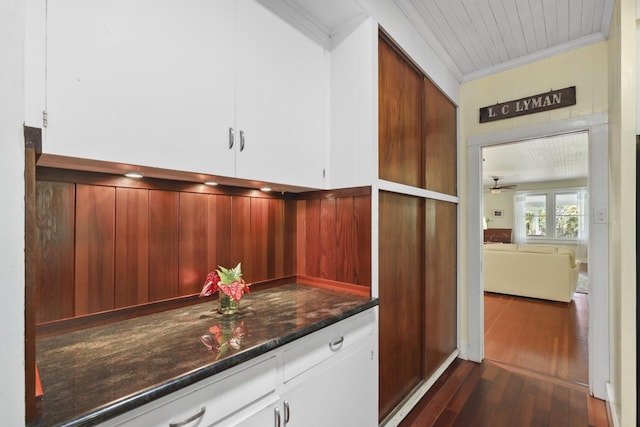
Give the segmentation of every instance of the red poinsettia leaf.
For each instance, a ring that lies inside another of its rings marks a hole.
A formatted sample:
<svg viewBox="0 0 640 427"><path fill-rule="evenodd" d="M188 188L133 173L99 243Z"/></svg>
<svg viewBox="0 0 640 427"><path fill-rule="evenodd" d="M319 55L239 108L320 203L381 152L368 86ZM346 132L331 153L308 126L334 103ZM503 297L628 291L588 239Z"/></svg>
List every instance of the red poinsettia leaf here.
<svg viewBox="0 0 640 427"><path fill-rule="evenodd" d="M231 285L228 286L229 292L230 293L224 292L231 296L235 301L239 301L241 299L243 292L243 288L244 288L243 284L238 281L234 281Z"/></svg>
<svg viewBox="0 0 640 427"><path fill-rule="evenodd" d="M225 285L221 284L219 287L220 292L221 292L231 297L232 297L232 291L230 290L230 286Z"/></svg>
<svg viewBox="0 0 640 427"><path fill-rule="evenodd" d="M198 297L204 297L209 296L215 293L218 289L218 285L220 281L218 274L214 270L207 275L203 288L200 293Z"/></svg>

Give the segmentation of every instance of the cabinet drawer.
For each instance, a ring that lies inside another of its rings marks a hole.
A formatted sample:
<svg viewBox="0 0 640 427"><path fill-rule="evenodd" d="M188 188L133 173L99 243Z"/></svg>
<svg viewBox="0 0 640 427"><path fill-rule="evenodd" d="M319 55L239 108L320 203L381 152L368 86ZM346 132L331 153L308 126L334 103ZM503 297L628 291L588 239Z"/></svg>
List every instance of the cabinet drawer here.
<svg viewBox="0 0 640 427"><path fill-rule="evenodd" d="M374 324L374 318L372 310L368 310L367 312L360 314L331 326L308 337L298 344L284 351L283 356L284 367L283 372L285 382L290 380L337 354L352 346L367 336L372 335Z"/></svg>
<svg viewBox="0 0 640 427"><path fill-rule="evenodd" d="M204 385L196 384L172 395L140 408L133 417L129 413L123 422L116 422L115 425L128 426L168 426L172 423L179 423L201 413L203 414L184 426L200 426L215 423L231 415L249 405L275 392L276 386L276 356L268 359L249 366L230 375L220 374L219 378L203 381Z"/></svg>

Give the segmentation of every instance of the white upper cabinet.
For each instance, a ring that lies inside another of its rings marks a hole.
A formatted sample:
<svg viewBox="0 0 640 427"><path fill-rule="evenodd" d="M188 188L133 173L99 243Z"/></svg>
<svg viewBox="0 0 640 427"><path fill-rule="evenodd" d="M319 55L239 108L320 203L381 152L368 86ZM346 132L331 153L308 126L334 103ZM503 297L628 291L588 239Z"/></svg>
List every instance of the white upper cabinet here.
<svg viewBox="0 0 640 427"><path fill-rule="evenodd" d="M47 27L47 62L46 109L49 117L43 150L47 153L192 171L231 175L234 170L234 152L228 149L228 128L234 124L234 48L235 6L233 1L185 0L57 0L48 4Z"/></svg>
<svg viewBox="0 0 640 427"><path fill-rule="evenodd" d="M253 0L57 0L47 5L46 84L46 109L48 118L43 149L45 153L180 170L310 187L323 187L328 69L324 49Z"/></svg>
<svg viewBox="0 0 640 427"><path fill-rule="evenodd" d="M237 154L237 176L241 178L258 179L280 183L294 183L300 186L322 188L324 184L324 163L328 66L325 62L325 50L253 0L238 0L237 53L236 122L238 133L237 142L241 151Z"/></svg>

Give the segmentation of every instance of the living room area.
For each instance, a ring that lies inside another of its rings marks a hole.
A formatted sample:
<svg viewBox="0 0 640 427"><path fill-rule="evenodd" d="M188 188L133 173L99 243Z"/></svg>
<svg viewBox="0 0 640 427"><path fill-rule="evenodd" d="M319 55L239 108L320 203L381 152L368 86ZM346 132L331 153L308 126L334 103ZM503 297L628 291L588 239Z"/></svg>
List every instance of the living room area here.
<svg viewBox="0 0 640 427"><path fill-rule="evenodd" d="M541 376L568 387L589 385L589 259L588 252L589 234L589 132L579 132L482 148L483 186L483 215L484 355L486 359L505 368Z"/></svg>

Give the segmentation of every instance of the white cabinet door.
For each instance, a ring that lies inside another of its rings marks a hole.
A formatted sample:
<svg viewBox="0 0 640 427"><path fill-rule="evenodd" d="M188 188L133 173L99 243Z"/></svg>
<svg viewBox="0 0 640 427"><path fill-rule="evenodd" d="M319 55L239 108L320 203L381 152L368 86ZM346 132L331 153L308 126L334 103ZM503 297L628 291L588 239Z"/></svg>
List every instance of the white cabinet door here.
<svg viewBox="0 0 640 427"><path fill-rule="evenodd" d="M218 1L202 0L57 0L48 3L47 30L47 68L46 109L49 115L43 150L47 153L183 170L233 175L235 150L228 150L228 128L234 124L234 60L235 2L231 0Z"/></svg>
<svg viewBox="0 0 640 427"><path fill-rule="evenodd" d="M327 82L328 68L325 61L325 50L313 42L254 0L238 0L237 52L237 111L236 122L238 130L243 132L245 141L244 149L237 153L237 177L320 188L324 186L325 109L325 98L328 91Z"/></svg>
<svg viewBox="0 0 640 427"><path fill-rule="evenodd" d="M326 369L311 376L282 395L283 406L282 413L284 426L293 427L314 427L337 426L361 427L377 426L377 403L378 399L376 381L377 363L374 359L372 353L373 349L372 340L368 339L362 344L340 356L339 361Z"/></svg>

